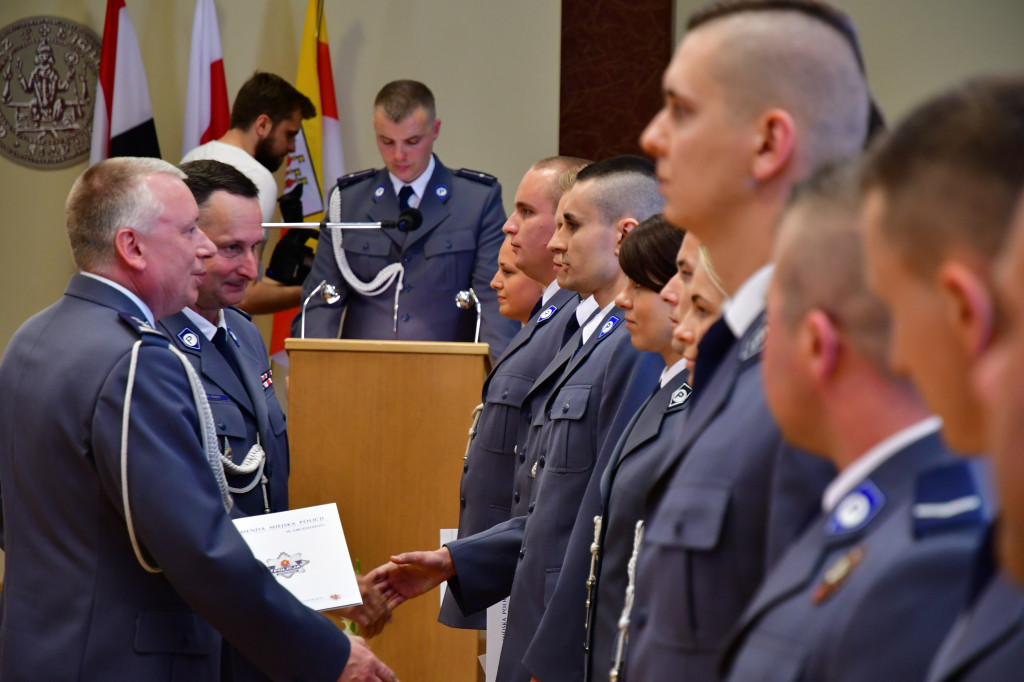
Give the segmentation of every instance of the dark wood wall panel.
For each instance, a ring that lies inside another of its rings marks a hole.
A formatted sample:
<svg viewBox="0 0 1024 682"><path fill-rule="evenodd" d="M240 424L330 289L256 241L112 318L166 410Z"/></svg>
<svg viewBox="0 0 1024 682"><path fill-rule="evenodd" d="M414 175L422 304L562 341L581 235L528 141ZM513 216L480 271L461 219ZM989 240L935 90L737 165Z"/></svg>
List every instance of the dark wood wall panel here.
<svg viewBox="0 0 1024 682"><path fill-rule="evenodd" d="M639 154L638 138L643 129L661 105L661 77L672 53L672 0L562 0L560 106L559 153L595 159L626 153Z"/></svg>

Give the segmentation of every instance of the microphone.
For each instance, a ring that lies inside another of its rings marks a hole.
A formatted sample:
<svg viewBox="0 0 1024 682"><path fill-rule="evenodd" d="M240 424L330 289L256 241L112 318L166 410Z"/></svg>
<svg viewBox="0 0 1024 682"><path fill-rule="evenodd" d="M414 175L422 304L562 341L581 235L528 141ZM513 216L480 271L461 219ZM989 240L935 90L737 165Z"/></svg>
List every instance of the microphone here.
<svg viewBox="0 0 1024 682"><path fill-rule="evenodd" d="M417 208L407 208L401 212L396 220L375 222L322 222L318 223L304 222L291 223L287 222L276 223L268 222L262 223L262 228L290 228L313 229L333 228L356 229L396 229L401 232L409 232L414 231L422 225L422 214Z"/></svg>
<svg viewBox="0 0 1024 682"><path fill-rule="evenodd" d="M319 293L323 301L329 305L333 305L341 298L335 286L323 280L312 291L302 304L301 313L300 338L306 339L305 328L306 309L313 297Z"/></svg>

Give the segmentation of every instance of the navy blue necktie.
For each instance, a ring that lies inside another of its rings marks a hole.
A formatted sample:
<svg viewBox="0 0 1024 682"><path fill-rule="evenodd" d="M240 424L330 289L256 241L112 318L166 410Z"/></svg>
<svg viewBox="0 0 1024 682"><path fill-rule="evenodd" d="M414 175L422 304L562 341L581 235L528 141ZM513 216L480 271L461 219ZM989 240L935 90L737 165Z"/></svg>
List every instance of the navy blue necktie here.
<svg viewBox="0 0 1024 682"><path fill-rule="evenodd" d="M697 357L694 370L693 382L698 390L692 401L704 392L704 388L711 379L722 360L736 341L735 336L723 317L716 321L707 331L699 343Z"/></svg>
<svg viewBox="0 0 1024 682"><path fill-rule="evenodd" d="M214 345L227 362L241 382L244 388L245 384L239 364L233 348L231 347L232 343L228 341L228 337L226 331L223 327L219 327L216 332L212 340Z"/></svg>
<svg viewBox="0 0 1024 682"><path fill-rule="evenodd" d="M398 194L399 211L404 211L410 207L409 201L414 194L413 188L409 185L405 185L401 189Z"/></svg>

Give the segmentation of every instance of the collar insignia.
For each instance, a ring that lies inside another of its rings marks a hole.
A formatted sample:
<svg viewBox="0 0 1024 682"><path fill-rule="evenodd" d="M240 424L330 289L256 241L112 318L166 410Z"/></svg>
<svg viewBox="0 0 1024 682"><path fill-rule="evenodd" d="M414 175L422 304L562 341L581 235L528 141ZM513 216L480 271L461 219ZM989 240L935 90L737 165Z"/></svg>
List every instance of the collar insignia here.
<svg viewBox="0 0 1024 682"><path fill-rule="evenodd" d="M177 335L182 344L191 349L196 350L200 350L200 342L199 335L188 327L181 330Z"/></svg>
<svg viewBox="0 0 1024 682"><path fill-rule="evenodd" d="M599 339L602 338L610 332L615 326L619 319L617 316L610 316L602 327L598 336Z"/></svg>

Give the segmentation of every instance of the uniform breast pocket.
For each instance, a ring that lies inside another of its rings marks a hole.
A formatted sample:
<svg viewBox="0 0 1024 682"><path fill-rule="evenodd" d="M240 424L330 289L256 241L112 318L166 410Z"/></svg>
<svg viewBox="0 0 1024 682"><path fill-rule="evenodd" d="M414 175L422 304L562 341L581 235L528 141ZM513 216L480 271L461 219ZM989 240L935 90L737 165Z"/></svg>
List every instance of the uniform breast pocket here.
<svg viewBox="0 0 1024 682"><path fill-rule="evenodd" d="M245 439L246 435L245 421L239 407L227 396L215 394L208 394L208 399L212 413L217 436L220 441L225 437Z"/></svg>
<svg viewBox="0 0 1024 682"><path fill-rule="evenodd" d="M595 457L593 440L590 433L590 426L586 418L591 390L590 385L564 386L553 398L549 404L551 436L546 456L547 460L546 465L550 471L570 473L588 471L593 465Z"/></svg>
<svg viewBox="0 0 1024 682"><path fill-rule="evenodd" d="M714 601L721 573L732 575L727 566L718 566L711 553L719 544L729 507L730 489L709 481L692 481L685 485L671 487L644 536L644 545L649 547L661 575L670 576L670 594L651 607L658 612L656 639L665 646L690 650L701 648L705 630L714 629L718 625L703 621L706 604Z"/></svg>
<svg viewBox="0 0 1024 682"><path fill-rule="evenodd" d="M391 238L379 231L367 230L343 230L343 245L348 262L354 273L365 281L372 279L382 268L398 258L391 259L391 253L394 243Z"/></svg>
<svg viewBox="0 0 1024 682"><path fill-rule="evenodd" d="M485 450L498 453L511 453L515 445L519 423L520 408L532 384L530 377L514 374L498 374L490 381L485 399L486 421L482 419L475 438L479 439L478 445Z"/></svg>
<svg viewBox="0 0 1024 682"><path fill-rule="evenodd" d="M442 288L467 287L470 283L476 247L476 236L474 231L469 229L448 232L439 230L425 239L423 249L423 254L432 273L444 273L438 280L443 282Z"/></svg>

